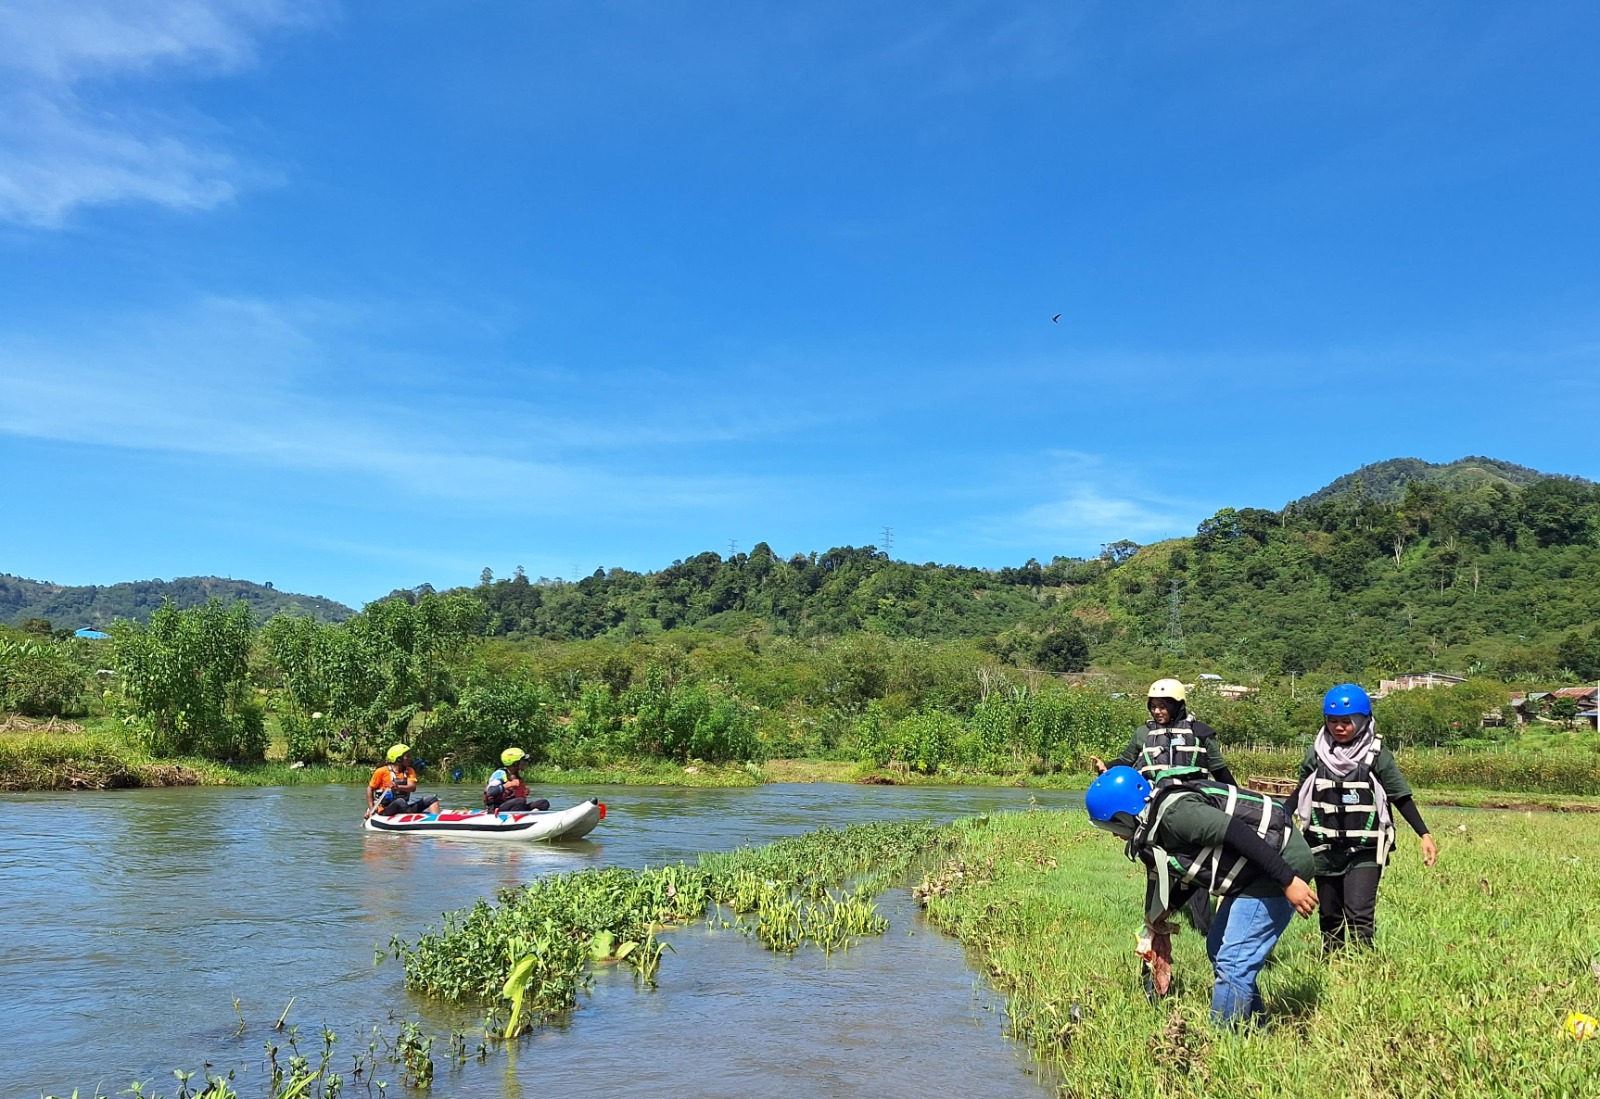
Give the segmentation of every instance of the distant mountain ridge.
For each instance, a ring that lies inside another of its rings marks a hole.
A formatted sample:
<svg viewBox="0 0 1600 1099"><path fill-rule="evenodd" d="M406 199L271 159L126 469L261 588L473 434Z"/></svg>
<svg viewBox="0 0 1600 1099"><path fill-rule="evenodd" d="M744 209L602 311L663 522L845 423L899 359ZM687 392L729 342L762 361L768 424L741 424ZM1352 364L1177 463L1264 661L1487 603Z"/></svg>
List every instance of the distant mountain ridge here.
<svg viewBox="0 0 1600 1099"><path fill-rule="evenodd" d="M1302 507L1353 494L1359 485L1368 500L1379 503L1397 503L1403 498L1407 484L1416 481L1429 482L1451 491L1461 491L1497 482L1517 487L1552 478L1590 483L1582 478L1546 473L1527 467L1483 456L1469 456L1449 463L1431 463L1415 458L1396 458L1369 464L1340 477L1317 491L1295 501L1292 506Z"/></svg>
<svg viewBox="0 0 1600 1099"><path fill-rule="evenodd" d="M57 630L108 626L119 618L145 622L166 598L181 609L201 605L214 596L229 605L240 599L249 604L259 621L281 612L304 614L325 622L341 622L353 616L357 611L327 598L276 591L271 585L216 577L191 577L125 582L109 585L65 586L0 573L0 623L14 626L33 618L47 619Z"/></svg>

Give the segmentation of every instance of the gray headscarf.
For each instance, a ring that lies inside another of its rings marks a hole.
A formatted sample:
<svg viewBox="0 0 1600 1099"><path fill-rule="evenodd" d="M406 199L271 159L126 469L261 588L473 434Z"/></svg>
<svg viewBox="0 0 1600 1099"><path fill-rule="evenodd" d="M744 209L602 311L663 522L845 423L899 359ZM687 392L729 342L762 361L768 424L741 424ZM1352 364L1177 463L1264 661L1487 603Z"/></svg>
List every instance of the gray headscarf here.
<svg viewBox="0 0 1600 1099"><path fill-rule="evenodd" d="M1370 715L1353 714L1357 734L1343 746L1333 739L1325 722L1314 741L1315 753L1321 768L1334 778L1345 779L1351 776L1366 759L1377 740L1375 721ZM1315 773L1301 785L1294 813L1303 822L1309 822L1315 793ZM1380 830L1387 831L1393 824L1387 793L1381 782L1373 781L1374 798Z"/></svg>

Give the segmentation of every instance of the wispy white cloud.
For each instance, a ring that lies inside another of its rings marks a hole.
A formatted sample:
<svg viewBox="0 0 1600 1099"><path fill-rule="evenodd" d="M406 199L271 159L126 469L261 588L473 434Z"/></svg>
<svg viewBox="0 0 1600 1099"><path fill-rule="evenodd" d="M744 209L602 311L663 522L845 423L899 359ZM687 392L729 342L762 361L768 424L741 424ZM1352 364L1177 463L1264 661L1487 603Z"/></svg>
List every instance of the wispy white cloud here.
<svg viewBox="0 0 1600 1099"><path fill-rule="evenodd" d="M393 354L363 346L358 335L340 327L361 310L348 311L323 303L279 304L213 297L173 316L126 318L103 323L94 332L38 338L0 335L0 432L40 439L221 458L290 471L329 474L382 485L384 490L532 513L606 512L615 514L736 504L773 489L746 476L665 473L658 451L650 463L649 446L696 441L682 427L670 429L671 408L657 408L658 422L590 424L557 405L541 408L531 397L507 404L502 392L461 385L451 364L415 364L407 385L378 386L358 367L353 378L346 363L374 356L392 365ZM596 462L592 457L608 434L646 451L644 461Z"/></svg>
<svg viewBox="0 0 1600 1099"><path fill-rule="evenodd" d="M1114 469L1096 454L1058 449L1041 456L1036 467L1025 475L1035 500L1010 513L980 520L977 525L981 537L993 544L1014 547L1055 547L1047 552L1089 554L1102 544L1125 539L1153 541L1191 533L1198 521L1213 510L1200 501L1177 498L1143 488L1127 472Z"/></svg>
<svg viewBox="0 0 1600 1099"><path fill-rule="evenodd" d="M181 119L138 105L140 85L159 77L226 74L253 64L260 35L312 22L324 8L313 0L10 0L0 8L0 219L37 227L60 227L78 207L142 201L177 209L207 209L231 200L242 182L271 178L216 144L213 123Z"/></svg>

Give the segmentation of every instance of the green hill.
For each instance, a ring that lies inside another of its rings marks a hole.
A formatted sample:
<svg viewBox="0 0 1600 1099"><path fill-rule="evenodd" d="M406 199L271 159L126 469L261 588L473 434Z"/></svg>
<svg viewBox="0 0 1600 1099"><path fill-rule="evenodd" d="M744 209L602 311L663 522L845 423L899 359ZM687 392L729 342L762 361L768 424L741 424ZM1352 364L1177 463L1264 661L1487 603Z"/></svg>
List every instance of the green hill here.
<svg viewBox="0 0 1600 1099"><path fill-rule="evenodd" d="M1147 546L1116 542L1096 559L1058 558L997 570L893 561L872 546L779 557L765 543L729 558L705 552L657 572L599 571L579 582L488 578L472 591L486 603L490 635L557 640L626 639L686 628L733 635L837 636L859 630L925 640L965 639L1020 663L1058 671L1117 664L1222 672L1233 678L1338 669L1341 674L1419 669L1512 675L1600 674L1600 488L1582 479L1547 475L1494 459L1471 458L1442 465L1403 458L1366 467L1279 511L1226 508L1200 525L1194 536Z"/></svg>
<svg viewBox="0 0 1600 1099"><path fill-rule="evenodd" d="M281 612L305 614L326 622L341 622L357 613L353 609L323 597L279 592L269 585L212 576L126 582L103 586L64 586L0 573L0 623L16 626L28 619L45 619L56 629L75 629L88 626L104 627L121 618L143 621L167 598L180 608L199 606L214 596L229 604L242 599L252 607L259 621Z"/></svg>
<svg viewBox="0 0 1600 1099"><path fill-rule="evenodd" d="M1464 491L1490 484L1502 483L1512 487L1521 487L1551 476L1530 468L1485 457L1469 456L1450 463L1430 463L1414 458L1397 458L1370 464L1343 476L1291 505L1302 507L1338 497L1360 495L1378 503L1397 503L1403 496L1407 485L1415 481L1434 484L1451 491Z"/></svg>

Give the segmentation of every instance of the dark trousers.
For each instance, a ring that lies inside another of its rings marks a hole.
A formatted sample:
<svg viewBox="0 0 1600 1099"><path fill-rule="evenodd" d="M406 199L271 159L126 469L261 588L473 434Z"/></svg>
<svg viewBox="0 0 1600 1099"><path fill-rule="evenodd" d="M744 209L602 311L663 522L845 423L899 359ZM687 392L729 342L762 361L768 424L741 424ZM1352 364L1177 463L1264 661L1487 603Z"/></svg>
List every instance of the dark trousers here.
<svg viewBox="0 0 1600 1099"><path fill-rule="evenodd" d="M534 799L519 797L503 801L493 810L498 813L537 811L546 811L551 806L547 799L540 798Z"/></svg>
<svg viewBox="0 0 1600 1099"><path fill-rule="evenodd" d="M1317 876L1316 885L1319 902L1319 918L1325 949L1331 951L1339 949L1348 941L1356 947L1371 947L1373 938L1378 887L1382 870L1376 864L1350 867L1342 876Z"/></svg>
<svg viewBox="0 0 1600 1099"><path fill-rule="evenodd" d="M387 803L377 810L377 814L383 816L389 816L413 813L424 813L437 799L417 792L410 800L395 794Z"/></svg>

